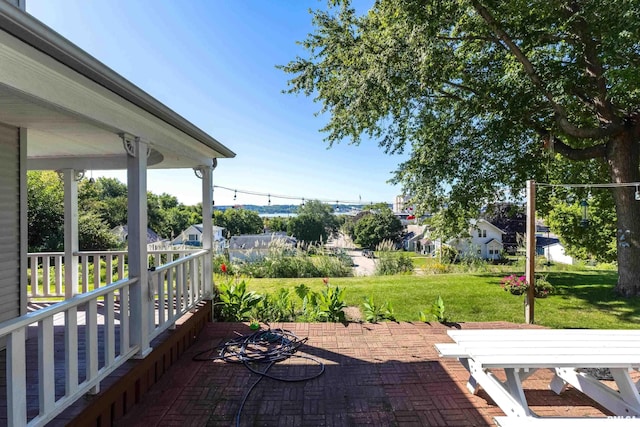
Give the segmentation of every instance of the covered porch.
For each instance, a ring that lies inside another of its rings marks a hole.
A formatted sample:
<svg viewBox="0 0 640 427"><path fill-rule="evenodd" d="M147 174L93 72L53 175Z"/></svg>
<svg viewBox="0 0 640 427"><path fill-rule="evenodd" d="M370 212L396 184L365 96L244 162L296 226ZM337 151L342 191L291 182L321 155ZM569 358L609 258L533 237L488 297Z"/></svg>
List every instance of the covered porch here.
<svg viewBox="0 0 640 427"><path fill-rule="evenodd" d="M147 169L194 169L194 184L202 189L202 218L211 218L213 174L218 159L234 157L234 153L218 141L26 13L24 1L0 1L0 188L2 195L1 223L5 232L0 244L3 261L0 265L0 338L3 349L4 392L0 403L7 426L44 425L79 400L99 393L104 387L103 381L131 360L145 361L184 315L193 317L198 311L207 310L205 318L210 319L213 290L211 221L203 220L203 243L201 251L167 251L154 253L147 250ZM128 248L120 252L83 252L78 243L78 183L86 170L118 169L127 171ZM27 170L55 170L64 184L64 252L32 254L27 251ZM30 311L36 301L58 299L56 304Z"/></svg>

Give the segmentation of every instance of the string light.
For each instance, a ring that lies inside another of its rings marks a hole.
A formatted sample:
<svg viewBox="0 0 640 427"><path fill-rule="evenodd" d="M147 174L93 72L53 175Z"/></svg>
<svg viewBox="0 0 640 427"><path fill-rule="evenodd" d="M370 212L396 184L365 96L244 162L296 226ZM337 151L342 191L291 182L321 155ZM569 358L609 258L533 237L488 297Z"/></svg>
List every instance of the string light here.
<svg viewBox="0 0 640 427"><path fill-rule="evenodd" d="M635 200L640 201L640 194L639 185L636 185L635 190Z"/></svg>
<svg viewBox="0 0 640 427"><path fill-rule="evenodd" d="M237 192L238 191L234 190L234 194L233 198L234 202L237 198Z"/></svg>
<svg viewBox="0 0 640 427"><path fill-rule="evenodd" d="M239 190L219 185L215 185L212 187L233 192L235 197L239 194L267 197L270 203L271 198L277 199L296 200L302 200L302 204L305 205L306 199L315 200L320 202L329 204L334 203L337 205L342 204L349 204L356 205L369 204L371 205L379 203L386 203L388 202L367 201L363 202L361 196L359 196L359 200L339 200L331 199L311 198L305 197L284 195L245 190Z"/></svg>

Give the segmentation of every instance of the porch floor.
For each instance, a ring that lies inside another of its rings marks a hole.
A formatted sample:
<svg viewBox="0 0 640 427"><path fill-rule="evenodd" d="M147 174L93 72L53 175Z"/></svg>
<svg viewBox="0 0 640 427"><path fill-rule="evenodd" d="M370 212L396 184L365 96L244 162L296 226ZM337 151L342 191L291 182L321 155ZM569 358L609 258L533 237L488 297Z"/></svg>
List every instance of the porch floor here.
<svg viewBox="0 0 640 427"><path fill-rule="evenodd" d="M434 343L451 341L446 334L448 328L524 328L528 326L503 322L491 323L468 323L447 326L438 324L388 322L379 324L305 324L299 323L271 324L272 329L283 328L308 341L295 353L315 358L324 364L325 372L315 379L299 382L282 382L264 377L250 392L240 416L240 426L494 426L492 417L504 415L482 389L475 397L466 390L467 372L457 360L438 358ZM193 361L194 356L232 338L252 332L245 323L208 323L195 342L127 415L116 422L117 426L235 426L238 411L247 392L259 377L242 365L216 361ZM610 415L589 398L571 388L558 396L546 387L553 374L547 370L540 370L525 382L527 398L533 410L540 416L603 416ZM307 359L291 358L276 365L268 372L292 378L306 376L318 371L318 365Z"/></svg>

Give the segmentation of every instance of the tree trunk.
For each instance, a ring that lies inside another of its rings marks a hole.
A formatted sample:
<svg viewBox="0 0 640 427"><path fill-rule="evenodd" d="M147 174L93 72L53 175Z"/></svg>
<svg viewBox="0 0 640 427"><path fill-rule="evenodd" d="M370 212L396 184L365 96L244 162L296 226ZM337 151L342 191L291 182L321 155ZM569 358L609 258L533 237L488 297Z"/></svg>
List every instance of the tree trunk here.
<svg viewBox="0 0 640 427"><path fill-rule="evenodd" d="M617 217L617 241L618 281L615 290L620 294L627 297L640 295L640 201L635 200L635 187L614 187L613 192ZM635 125L633 129L629 129L611 139L607 145L607 157L612 183L640 182L640 154L639 137Z"/></svg>

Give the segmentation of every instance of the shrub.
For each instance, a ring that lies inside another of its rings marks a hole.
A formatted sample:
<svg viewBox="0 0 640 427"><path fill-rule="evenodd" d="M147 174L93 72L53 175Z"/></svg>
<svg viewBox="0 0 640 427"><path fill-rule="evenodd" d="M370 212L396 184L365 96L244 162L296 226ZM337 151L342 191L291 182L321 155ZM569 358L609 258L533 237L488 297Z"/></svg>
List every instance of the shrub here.
<svg viewBox="0 0 640 427"><path fill-rule="evenodd" d="M246 282L243 280L237 283L235 280L229 280L228 282L218 285L218 293L219 301L215 303L220 309L220 316L223 321L239 321L248 320L251 312L258 304L261 300L262 296L252 291L246 291Z"/></svg>
<svg viewBox="0 0 640 427"><path fill-rule="evenodd" d="M392 244L389 242L382 242L376 249L377 258L375 272L376 275L393 275L403 273L408 273L413 272L413 261L408 255L402 252L394 250Z"/></svg>
<svg viewBox="0 0 640 427"><path fill-rule="evenodd" d="M289 290L282 288L277 291L275 295L267 294L262 299L251 316L264 322L285 322L295 320L296 312L294 303L291 299Z"/></svg>
<svg viewBox="0 0 640 427"><path fill-rule="evenodd" d="M344 309L347 305L344 301L344 289L329 286L328 279L325 279L326 288L320 292L312 292L310 288L303 284L298 285L295 289L296 294L302 299L302 320L312 322L316 321L339 322L345 322L345 316Z"/></svg>
<svg viewBox="0 0 640 427"><path fill-rule="evenodd" d="M446 322L447 320L445 313L445 307L444 302L440 295L439 295L432 305L428 310L419 312L420 321L427 322L430 320L435 320L441 322Z"/></svg>
<svg viewBox="0 0 640 427"><path fill-rule="evenodd" d="M382 320L395 320L395 315L392 307L389 302L385 302L380 305L375 304L372 296L368 296L363 303L364 309L365 320L371 323L377 323Z"/></svg>

